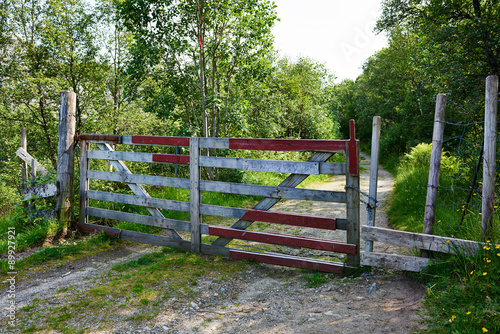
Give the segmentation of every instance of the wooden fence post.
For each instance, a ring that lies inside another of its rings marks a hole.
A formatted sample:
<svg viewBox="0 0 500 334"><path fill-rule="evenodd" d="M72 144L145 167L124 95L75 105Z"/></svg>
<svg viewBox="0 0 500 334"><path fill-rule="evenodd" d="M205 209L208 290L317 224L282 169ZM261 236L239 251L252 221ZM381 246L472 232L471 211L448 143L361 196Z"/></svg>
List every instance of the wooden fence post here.
<svg viewBox="0 0 500 334"><path fill-rule="evenodd" d="M498 78L495 74L487 77L486 81L485 104L484 146L483 165L483 179L482 204L481 238L484 240L489 238L494 224L494 220L495 184L496 152L496 145L497 135L496 131L498 100Z"/></svg>
<svg viewBox="0 0 500 334"><path fill-rule="evenodd" d="M347 243L356 245L356 254L348 254L346 264L349 266L359 266L360 260L360 208L359 201L360 197L359 190L360 183L359 178L359 143L355 138L355 125L354 120L350 120L350 139L346 143L346 164L347 168L346 179L346 200L347 236Z"/></svg>
<svg viewBox="0 0 500 334"><path fill-rule="evenodd" d="M377 191L378 171L379 153L379 149L381 126L381 117L376 115L373 119L372 135L371 154L370 178L369 189L369 194L367 214L367 226L374 226L375 224L376 205ZM367 240L365 243L365 252L373 252L373 241Z"/></svg>
<svg viewBox="0 0 500 334"><path fill-rule="evenodd" d="M427 191L426 202L423 226L423 233L428 234L432 234L434 225L435 211L439 181L439 176L442 150L444 129L445 110L447 97L446 94L438 94L436 102L434 123L431 156Z"/></svg>
<svg viewBox="0 0 500 334"><path fill-rule="evenodd" d="M74 144L76 117L76 93L69 91L64 91L60 93L59 132L57 171L57 176L58 192L56 208L56 214L59 221L64 223L65 228L69 228L70 231L75 228L74 215L74 159L75 151Z"/></svg>
<svg viewBox="0 0 500 334"><path fill-rule="evenodd" d="M23 189L27 189L28 171L28 167L27 163L23 160L22 165L22 181ZM21 131L21 146L26 152L27 150L27 135L26 128L22 126Z"/></svg>
<svg viewBox="0 0 500 334"><path fill-rule="evenodd" d="M79 217L80 225L88 224L87 223L86 207L88 206L87 192L89 189L90 182L87 176L88 166L88 159L87 155L89 144L84 140L80 140L80 153L81 151L80 160L80 188L79 195L80 193L79 200Z"/></svg>
<svg viewBox="0 0 500 334"><path fill-rule="evenodd" d="M194 137L189 139L190 161L190 210L191 232L191 251L199 253L201 249L201 237L200 228L201 220L200 207L201 203L200 192L200 178L199 155L200 151L199 146L199 138Z"/></svg>

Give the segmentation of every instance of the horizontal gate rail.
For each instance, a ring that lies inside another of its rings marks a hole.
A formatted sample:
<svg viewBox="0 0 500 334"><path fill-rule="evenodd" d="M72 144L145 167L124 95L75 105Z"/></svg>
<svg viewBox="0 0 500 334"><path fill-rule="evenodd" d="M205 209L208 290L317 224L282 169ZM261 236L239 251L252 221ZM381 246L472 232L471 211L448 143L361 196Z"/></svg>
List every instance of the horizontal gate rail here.
<svg viewBox="0 0 500 334"><path fill-rule="evenodd" d="M337 163L315 162L301 162L289 161L248 159L240 158L227 158L199 156L199 165L202 167L212 167L238 169L249 171L288 173L316 175L320 174L341 175L345 175L345 164ZM88 150L88 159L116 160L123 161L154 163L189 164L189 156L183 155L132 152L114 151L100 151Z"/></svg>
<svg viewBox="0 0 500 334"><path fill-rule="evenodd" d="M274 186L256 185L235 183L214 181L200 181L200 190L243 195L270 197L280 199L297 199L302 200L346 203L346 196L344 191L333 191ZM88 178L93 179L120 182L134 183L188 189L190 188L190 180L188 179L136 174L125 174L114 172L109 172L88 170Z"/></svg>
<svg viewBox="0 0 500 334"><path fill-rule="evenodd" d="M301 214L296 214L284 212L268 211L227 207L203 204L200 204L200 213L204 215L214 216L264 222L287 225L332 230L336 230L337 221L342 219ZM98 200L133 205L185 212L190 212L190 204L187 202L162 199L141 197L123 194L119 194L90 190L86 192L88 199Z"/></svg>
<svg viewBox="0 0 500 334"><path fill-rule="evenodd" d="M359 142L354 139L354 123L351 121L351 137L347 140L242 139L238 138L199 138L146 136L80 135L78 139L82 142L81 163L81 227L88 230L100 231L129 240L211 254L221 255L236 259L256 260L260 262L339 273L359 262L359 201L355 189L359 188ZM238 169L248 171L290 173L288 177L277 186L254 185L200 180L200 171L202 167ZM347 264L268 252L254 252L225 247L233 239L347 254ZM338 218L286 212L268 211L282 199L290 199L345 203L347 207L347 218ZM206 156L200 154L202 148L241 150L314 152L307 161L268 160ZM254 221L293 226L330 230L347 230L347 242L269 232L246 231ZM190 179L183 178L133 174L125 165L124 161L145 163L189 164ZM213 192L264 197L253 208L249 209L202 204L201 192ZM346 191L332 191L295 188L311 174L346 175ZM117 229L88 223L88 216L115 221L124 221L163 228L169 236L167 237ZM188 154L175 154L116 151L112 145L182 146L190 149ZM190 200L186 202L151 197L142 185L190 189ZM126 183L135 195L113 193L94 190L90 190L90 180L100 180ZM99 208L94 205L90 206L90 202L103 201L145 207L152 216ZM202 216L214 216L238 219L230 228L201 224ZM89 166L89 159L107 160L117 172L91 170ZM165 218L161 210L190 212L190 221ZM328 159L337 152L345 153L346 163L328 163ZM211 244L202 243L201 235L210 235L219 237ZM183 240L178 231L191 233L191 240ZM99 150L90 150L90 143L96 143Z"/></svg>
<svg viewBox="0 0 500 334"><path fill-rule="evenodd" d="M354 254L356 250L356 245L348 244L344 242L328 240L324 239L312 238L282 234L258 232L221 227L209 226L208 229L208 234L212 235L229 237L239 239L275 244L313 249L350 254Z"/></svg>

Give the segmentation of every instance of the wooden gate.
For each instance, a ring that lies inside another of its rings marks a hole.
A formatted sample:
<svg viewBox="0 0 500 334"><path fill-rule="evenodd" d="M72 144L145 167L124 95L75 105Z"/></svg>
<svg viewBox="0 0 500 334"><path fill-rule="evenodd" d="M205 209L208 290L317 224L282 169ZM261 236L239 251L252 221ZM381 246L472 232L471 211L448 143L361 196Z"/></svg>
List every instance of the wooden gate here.
<svg viewBox="0 0 500 334"><path fill-rule="evenodd" d="M265 263L339 273L347 266L357 266L359 262L359 143L355 138L354 121L350 121L350 140L301 140L279 139L203 138L143 136L99 135L80 135L78 139L81 147L80 170L80 228L95 231L100 230L123 239L238 259L254 260ZM200 167L228 168L249 171L276 172L291 174L278 186L254 185L200 180ZM234 238L256 242L297 247L347 254L347 264L269 252L257 252L225 247ZM282 199L292 199L346 203L346 217L332 218L285 212L268 211ZM268 233L245 230L255 221L330 230L338 229L347 231L347 242L275 233ZM314 152L307 161L293 161L228 158L200 155L200 149L221 149L268 151L291 151ZM128 169L124 161L189 165L189 179L135 174ZM251 209L245 209L201 204L201 191L249 195L265 197ZM346 175L346 191L330 191L295 188L312 174ZM163 228L168 236L148 234L88 223L89 217L94 217L154 226ZM144 184L150 185L190 189L190 202L152 198L144 188ZM116 145L184 146L189 149L189 155L115 151ZM151 216L98 208L89 205L90 200L108 201L146 207ZM93 190L89 188L90 180L102 180L127 183L135 195L129 195ZM224 227L202 224L202 215L215 216L237 219L231 227ZM165 218L161 213L161 209L190 212L190 222ZM107 160L116 172L90 170L89 159ZM326 161L336 153L345 153L345 163L330 163ZM202 235L219 236L210 244L202 242ZM181 237L180 230L191 234L187 241ZM96 146L99 150L89 149L90 145Z"/></svg>

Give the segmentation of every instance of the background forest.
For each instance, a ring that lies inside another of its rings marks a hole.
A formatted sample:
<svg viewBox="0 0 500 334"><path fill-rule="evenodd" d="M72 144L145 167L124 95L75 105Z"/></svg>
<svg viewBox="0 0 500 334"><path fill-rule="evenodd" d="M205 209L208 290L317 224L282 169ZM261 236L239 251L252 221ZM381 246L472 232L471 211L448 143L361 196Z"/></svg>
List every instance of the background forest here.
<svg viewBox="0 0 500 334"><path fill-rule="evenodd" d="M457 156L470 173L465 178L472 178L481 145L485 76L499 72L500 32L500 4L496 1L442 1L386 0L376 30L389 36L389 45L365 61L362 74L356 79L335 84L334 77L322 64L307 58L292 60L276 52L273 47L272 27L278 18L272 1L116 0L13 0L0 2L0 146L0 211L7 213L18 199L19 171L15 150L19 147L20 127L27 127L29 152L47 165L56 166L57 128L60 90L73 90L77 95L77 133L138 134L186 136L296 138L346 138L348 119L355 118L362 145L368 147L371 136L371 119L378 114L383 120L381 147L382 162L394 172L400 157L421 142L431 142L435 97L437 93L448 93L446 120L455 124L474 124L465 131L461 126L446 126L445 138L461 137L460 141L447 141L444 148Z"/></svg>
<svg viewBox="0 0 500 334"><path fill-rule="evenodd" d="M388 214L390 226L398 229L422 232L436 94L447 93L445 139L435 224L435 234L474 240L480 239L482 158L485 77L500 73L500 0L384 0L376 31L389 37L388 46L372 55L364 64L362 74L354 80L335 81L335 73L330 73L324 64L308 58L291 59L274 50L272 29L278 18L274 2L264 0L0 0L0 233L0 253L7 253L7 226L17 227L16 251L39 245L62 229L54 222L41 220L29 223L21 205L21 163L14 153L20 145L21 127L27 127L28 151L54 174L57 162L59 91L72 90L77 94L76 126L78 133L137 135L327 139L348 137L348 119L355 119L357 135L364 150L369 151L373 115L382 117L381 163L395 175L395 185ZM416 278L428 286L424 304L429 333L500 333L500 248L492 238L476 258L457 256L443 259ZM49 247L18 263L19 268L61 257L93 245L78 244ZM217 196L212 204L243 203L254 199ZM225 175L226 180L259 182L246 174ZM183 201L188 193L160 193L155 194ZM156 167L163 175L174 172L174 168ZM0 271L7 272L6 260L0 260ZM499 212L495 203L495 217L498 226ZM222 150L210 154L231 154Z"/></svg>

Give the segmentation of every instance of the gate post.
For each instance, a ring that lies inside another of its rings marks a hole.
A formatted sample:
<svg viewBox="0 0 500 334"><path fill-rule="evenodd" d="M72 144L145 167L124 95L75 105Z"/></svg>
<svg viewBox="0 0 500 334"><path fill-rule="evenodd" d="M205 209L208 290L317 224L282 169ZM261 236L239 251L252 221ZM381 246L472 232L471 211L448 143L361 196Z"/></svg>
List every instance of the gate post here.
<svg viewBox="0 0 500 334"><path fill-rule="evenodd" d="M356 245L356 254L347 254L347 260L346 264L349 266L359 266L360 260L360 211L359 198L360 200L359 189L360 184L359 175L359 142L355 138L355 125L354 120L350 120L350 138L346 143L346 164L347 168L346 179L346 195L347 201L346 205L347 231L347 243Z"/></svg>
<svg viewBox="0 0 500 334"><path fill-rule="evenodd" d="M59 139L58 146L57 169L57 178L58 192L56 208L57 219L65 224L63 226L71 231L75 228L74 215L74 159L75 151L74 144L76 117L76 93L69 91L61 91L60 96L59 129L58 131Z"/></svg>
<svg viewBox="0 0 500 334"><path fill-rule="evenodd" d="M201 249L201 240L200 225L201 221L200 208L201 201L200 194L200 178L199 155L200 152L199 147L199 138L195 138L191 137L189 141L190 157L189 164L190 162L190 210L191 232L191 251L200 253Z"/></svg>

